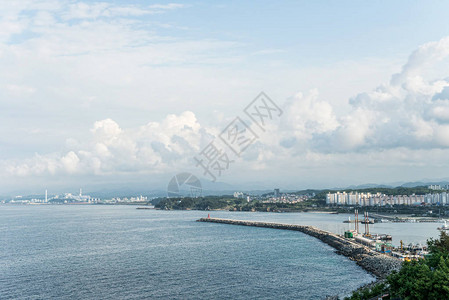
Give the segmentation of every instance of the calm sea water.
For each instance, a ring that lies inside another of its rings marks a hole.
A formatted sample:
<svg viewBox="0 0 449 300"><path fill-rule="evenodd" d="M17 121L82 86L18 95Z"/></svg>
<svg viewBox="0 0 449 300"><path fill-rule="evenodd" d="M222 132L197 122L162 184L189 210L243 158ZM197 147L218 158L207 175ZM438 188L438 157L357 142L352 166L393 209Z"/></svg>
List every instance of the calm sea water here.
<svg viewBox="0 0 449 300"><path fill-rule="evenodd" d="M169 299L322 299L325 295L346 294L355 288L374 279L353 262L334 253L332 248L313 238L298 232L194 222L200 217L208 216L206 212L138 210L130 206L18 206L2 205L0 209L0 299ZM288 223L309 223L330 230L339 230L346 216L296 213L288 214L211 212L216 217L273 221Z"/></svg>

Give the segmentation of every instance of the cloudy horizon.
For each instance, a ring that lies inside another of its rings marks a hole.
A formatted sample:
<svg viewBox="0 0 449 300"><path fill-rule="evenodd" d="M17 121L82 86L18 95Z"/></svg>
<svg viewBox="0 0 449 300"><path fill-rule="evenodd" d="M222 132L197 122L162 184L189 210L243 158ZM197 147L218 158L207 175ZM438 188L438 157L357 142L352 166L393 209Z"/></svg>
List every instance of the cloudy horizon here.
<svg viewBox="0 0 449 300"><path fill-rule="evenodd" d="M149 186L149 190L164 189L170 178L179 172L192 172L204 182L210 180L196 164L194 158L238 116L244 119L259 137L223 171L216 181L234 186L292 189L341 187L369 183L378 184L448 178L449 148L449 25L443 21L449 4L438 3L432 8L418 1L409 3L406 10L400 3L363 5L346 2L324 5L288 1L279 6L263 2L256 8L234 2L218 5L208 1L183 3L128 1L91 2L71 1L21 1L2 3L0 14L0 104L2 121L0 140L0 194L23 190L36 191L84 186L113 189L118 186ZM257 124L245 117L244 108L263 90L284 112L269 122L265 131L257 129ZM430 12L414 19L408 13L423 10ZM354 18L361 26L350 26L344 21Z"/></svg>

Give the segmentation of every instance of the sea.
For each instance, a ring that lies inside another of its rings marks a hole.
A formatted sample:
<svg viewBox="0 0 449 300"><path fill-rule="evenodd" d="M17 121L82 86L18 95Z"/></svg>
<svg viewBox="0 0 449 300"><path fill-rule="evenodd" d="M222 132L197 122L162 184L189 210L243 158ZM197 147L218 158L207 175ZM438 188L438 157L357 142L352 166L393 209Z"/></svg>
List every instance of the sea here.
<svg viewBox="0 0 449 300"><path fill-rule="evenodd" d="M255 212L138 210L135 206L117 205L0 205L0 299L320 299L332 295L345 296L361 285L372 282L375 278L345 257L336 254L334 249L314 238L299 232L272 229L194 222L201 217L214 217L310 225L334 232L340 233L354 225L342 223L349 216L319 213L267 213ZM392 234L395 244L401 239L406 243L425 243L426 239L438 236L437 223L388 223L373 225L372 231Z"/></svg>

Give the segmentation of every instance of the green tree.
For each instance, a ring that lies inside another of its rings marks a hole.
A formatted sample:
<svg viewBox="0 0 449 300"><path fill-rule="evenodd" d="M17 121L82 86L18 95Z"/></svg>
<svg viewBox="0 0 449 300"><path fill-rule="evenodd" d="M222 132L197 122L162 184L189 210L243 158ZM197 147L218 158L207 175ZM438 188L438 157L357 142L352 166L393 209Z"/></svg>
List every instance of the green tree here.
<svg viewBox="0 0 449 300"><path fill-rule="evenodd" d="M383 283L379 283L370 288L364 288L356 291L350 296L352 297L346 297L345 300L366 300L371 299L374 297L384 294L386 290L386 285Z"/></svg>
<svg viewBox="0 0 449 300"><path fill-rule="evenodd" d="M389 286L389 290L392 296L401 299L407 300L436 299L449 299L449 235L442 231L439 239L428 239L429 256L418 261L405 262L399 272L393 272L387 279Z"/></svg>
<svg viewBox="0 0 449 300"><path fill-rule="evenodd" d="M433 273L432 284L432 290L429 294L429 299L449 299L449 259L447 258L440 257L440 261L436 269Z"/></svg>
<svg viewBox="0 0 449 300"><path fill-rule="evenodd" d="M428 265L433 268L437 267L440 262L440 258L442 257L447 258L449 255L449 236L446 232L442 231L441 231L439 239L436 239L436 240L432 238L427 241L429 252L430 254L428 258Z"/></svg>
<svg viewBox="0 0 449 300"><path fill-rule="evenodd" d="M399 272L394 272L388 277L387 281L389 285L390 292L393 296L400 297L400 299L429 299L429 295L431 291L432 283L432 271L427 265L424 260L417 261L405 262Z"/></svg>

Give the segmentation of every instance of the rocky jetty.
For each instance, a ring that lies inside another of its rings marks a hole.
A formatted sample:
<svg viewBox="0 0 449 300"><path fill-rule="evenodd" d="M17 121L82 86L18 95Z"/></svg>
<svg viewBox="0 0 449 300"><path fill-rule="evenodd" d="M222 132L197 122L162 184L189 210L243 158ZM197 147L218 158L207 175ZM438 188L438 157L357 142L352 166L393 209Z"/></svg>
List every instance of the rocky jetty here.
<svg viewBox="0 0 449 300"><path fill-rule="evenodd" d="M393 257L379 253L365 246L352 241L336 234L310 226L262 222L237 220L213 218L202 218L196 221L203 222L207 222L246 226L261 227L288 230L299 231L316 238L331 246L337 250L337 253L341 254L352 260L356 261L359 266L376 276L379 279L384 279L391 271L400 269L402 262L399 260Z"/></svg>

